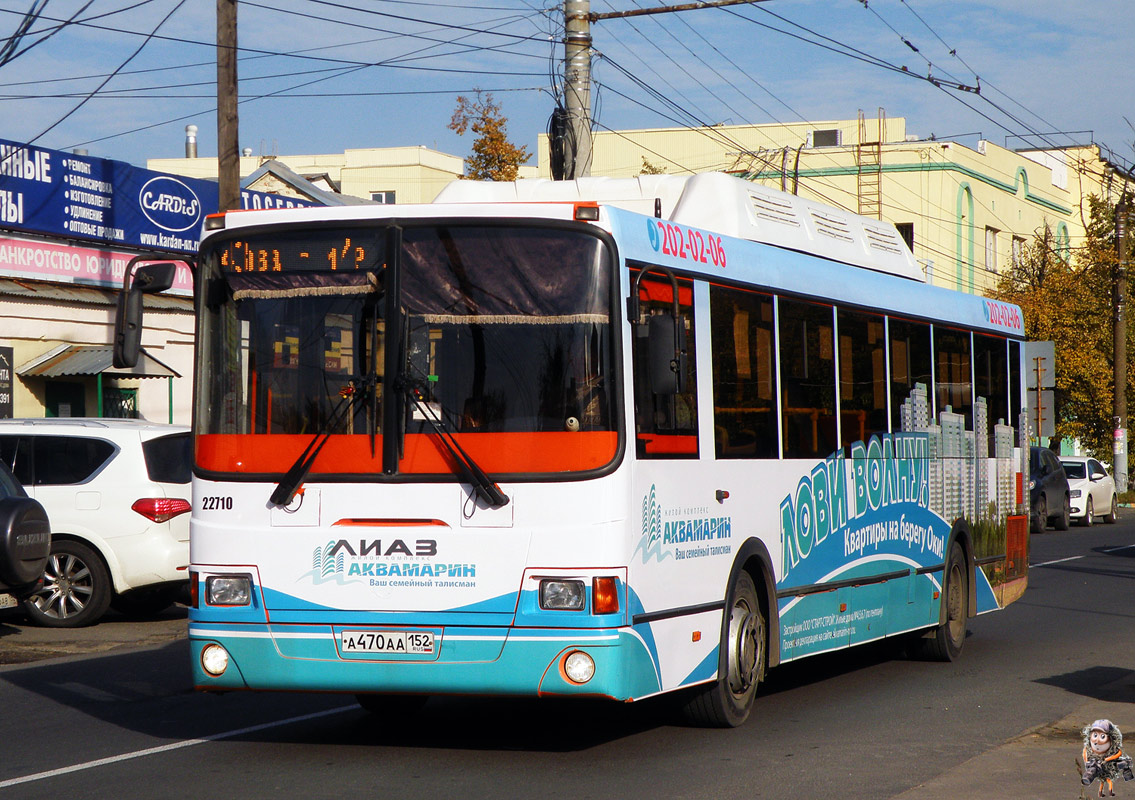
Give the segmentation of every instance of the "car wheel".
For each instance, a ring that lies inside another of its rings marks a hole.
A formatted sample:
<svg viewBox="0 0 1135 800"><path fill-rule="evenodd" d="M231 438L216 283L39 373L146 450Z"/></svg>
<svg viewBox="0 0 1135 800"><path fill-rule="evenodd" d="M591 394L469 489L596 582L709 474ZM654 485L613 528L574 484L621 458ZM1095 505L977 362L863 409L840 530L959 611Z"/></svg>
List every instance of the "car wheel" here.
<svg viewBox="0 0 1135 800"><path fill-rule="evenodd" d="M100 556L89 546L81 542L65 539L52 541L51 553L44 574L44 588L25 601L24 609L31 622L42 627L71 628L91 625L101 618L109 606L112 591L109 573Z"/></svg>
<svg viewBox="0 0 1135 800"><path fill-rule="evenodd" d="M1031 524L1031 532L1036 533L1041 533L1045 530L1047 523L1047 505L1045 496L1042 493L1038 498L1033 508L1033 512Z"/></svg>
<svg viewBox="0 0 1135 800"><path fill-rule="evenodd" d="M1055 518L1054 526L1057 530L1064 531L1069 530L1070 518L1070 499L1066 494L1063 499L1063 507L1061 513Z"/></svg>
<svg viewBox="0 0 1135 800"><path fill-rule="evenodd" d="M725 650L718 679L714 682L698 688L683 709L683 715L688 722L704 727L736 727L745 722L751 711L758 686L764 677L767 661L767 631L765 619L758 600L755 586L749 573L741 570L730 592L721 645Z"/></svg>
<svg viewBox="0 0 1135 800"><path fill-rule="evenodd" d="M1110 512L1104 516L1105 523L1114 524L1117 520L1117 497L1113 494L1110 507Z"/></svg>
<svg viewBox="0 0 1135 800"><path fill-rule="evenodd" d="M1085 527L1092 527L1094 520L1094 506L1093 499L1089 496L1086 504L1085 513L1080 523Z"/></svg>

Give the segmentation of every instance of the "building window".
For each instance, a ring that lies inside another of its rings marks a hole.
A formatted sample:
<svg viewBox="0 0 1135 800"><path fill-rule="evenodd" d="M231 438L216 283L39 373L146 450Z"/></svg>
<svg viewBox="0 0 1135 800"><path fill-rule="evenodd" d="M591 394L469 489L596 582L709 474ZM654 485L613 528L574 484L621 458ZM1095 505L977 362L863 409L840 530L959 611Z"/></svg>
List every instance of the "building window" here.
<svg viewBox="0 0 1135 800"><path fill-rule="evenodd" d="M807 135L807 146L811 148L830 147L836 147L841 145L841 135L840 129L810 130Z"/></svg>
<svg viewBox="0 0 1135 800"><path fill-rule="evenodd" d="M388 191L383 191L371 192L371 198L373 202L384 204L393 204L397 201L395 199L396 193L393 189Z"/></svg>
<svg viewBox="0 0 1135 800"><path fill-rule="evenodd" d="M1025 241L1023 237L1013 236L1011 244L1012 250L1012 264L1016 266L1020 265L1022 260L1025 246Z"/></svg>
<svg viewBox="0 0 1135 800"><path fill-rule="evenodd" d="M103 388L103 416L111 418L138 418L137 397L137 389L127 388Z"/></svg>
<svg viewBox="0 0 1135 800"><path fill-rule="evenodd" d="M907 245L909 249L913 252L914 244L914 223L896 223L895 225L896 229L900 236Z"/></svg>
<svg viewBox="0 0 1135 800"><path fill-rule="evenodd" d="M988 226L985 232L985 267L988 272L993 273L997 273L997 237L998 231Z"/></svg>

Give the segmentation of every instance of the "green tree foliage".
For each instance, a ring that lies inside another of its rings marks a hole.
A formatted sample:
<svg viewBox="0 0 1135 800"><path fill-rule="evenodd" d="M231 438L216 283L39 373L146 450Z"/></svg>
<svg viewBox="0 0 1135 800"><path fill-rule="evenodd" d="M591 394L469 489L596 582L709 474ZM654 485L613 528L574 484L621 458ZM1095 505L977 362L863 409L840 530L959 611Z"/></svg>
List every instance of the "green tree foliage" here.
<svg viewBox="0 0 1135 800"><path fill-rule="evenodd" d="M448 127L459 135L463 135L470 129L475 135L471 155L465 159L466 178L477 180L510 181L517 179L519 166L531 157L527 147L512 144L507 137L507 119L502 115L500 105L494 102L491 93L483 96L478 90L473 101L464 96L457 97L457 105Z"/></svg>
<svg viewBox="0 0 1135 800"><path fill-rule="evenodd" d="M1026 332L1030 340L1053 340L1056 352L1055 419L1056 439L1077 438L1094 455L1109 462L1112 458L1113 410L1113 290L1118 261L1115 245L1114 206L1091 195L1086 240L1069 258L1055 249L1053 233L1047 226L1023 249L1019 258L1001 279L993 296L1019 305L1024 313ZM1132 348L1134 325L1128 324L1128 392L1129 398L1135 352Z"/></svg>

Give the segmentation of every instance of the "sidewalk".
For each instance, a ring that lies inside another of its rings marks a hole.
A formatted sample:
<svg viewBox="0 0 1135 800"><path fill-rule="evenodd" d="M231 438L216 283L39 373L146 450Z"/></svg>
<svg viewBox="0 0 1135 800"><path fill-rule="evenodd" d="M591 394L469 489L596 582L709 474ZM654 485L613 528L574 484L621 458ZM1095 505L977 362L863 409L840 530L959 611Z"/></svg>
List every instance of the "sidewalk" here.
<svg viewBox="0 0 1135 800"><path fill-rule="evenodd" d="M124 647L141 647L164 644L187 636L187 609L180 606L174 606L152 619L141 621L129 619L110 610L97 625L82 628L66 629L44 628L28 625L22 615L11 613L0 615L0 665L28 663L54 657L90 654L109 651Z"/></svg>
<svg viewBox="0 0 1135 800"><path fill-rule="evenodd" d="M1098 719L1108 718L1125 734L1124 751L1130 755L1135 749L1135 678L1129 676L1112 686L1131 699L1127 702L1086 700L1077 711L1056 722L1024 733L968 761L928 782L896 796L893 800L924 800L928 798L1009 798L1015 800L1062 798L1069 800L1098 798L1098 782L1089 787L1082 787L1075 761L1082 752L1082 729ZM1115 797L1135 798L1135 783L1120 780L1114 783Z"/></svg>

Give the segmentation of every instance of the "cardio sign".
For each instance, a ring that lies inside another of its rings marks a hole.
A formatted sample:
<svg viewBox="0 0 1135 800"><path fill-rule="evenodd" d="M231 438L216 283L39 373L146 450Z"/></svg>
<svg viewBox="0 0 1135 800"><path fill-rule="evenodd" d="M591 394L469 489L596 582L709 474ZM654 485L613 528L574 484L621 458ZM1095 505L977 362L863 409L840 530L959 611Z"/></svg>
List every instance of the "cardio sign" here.
<svg viewBox="0 0 1135 800"><path fill-rule="evenodd" d="M182 232L201 224L201 203L194 191L187 185L181 181L169 176L158 176L146 182L139 193L139 202L145 216L155 225L164 230L171 232Z"/></svg>

